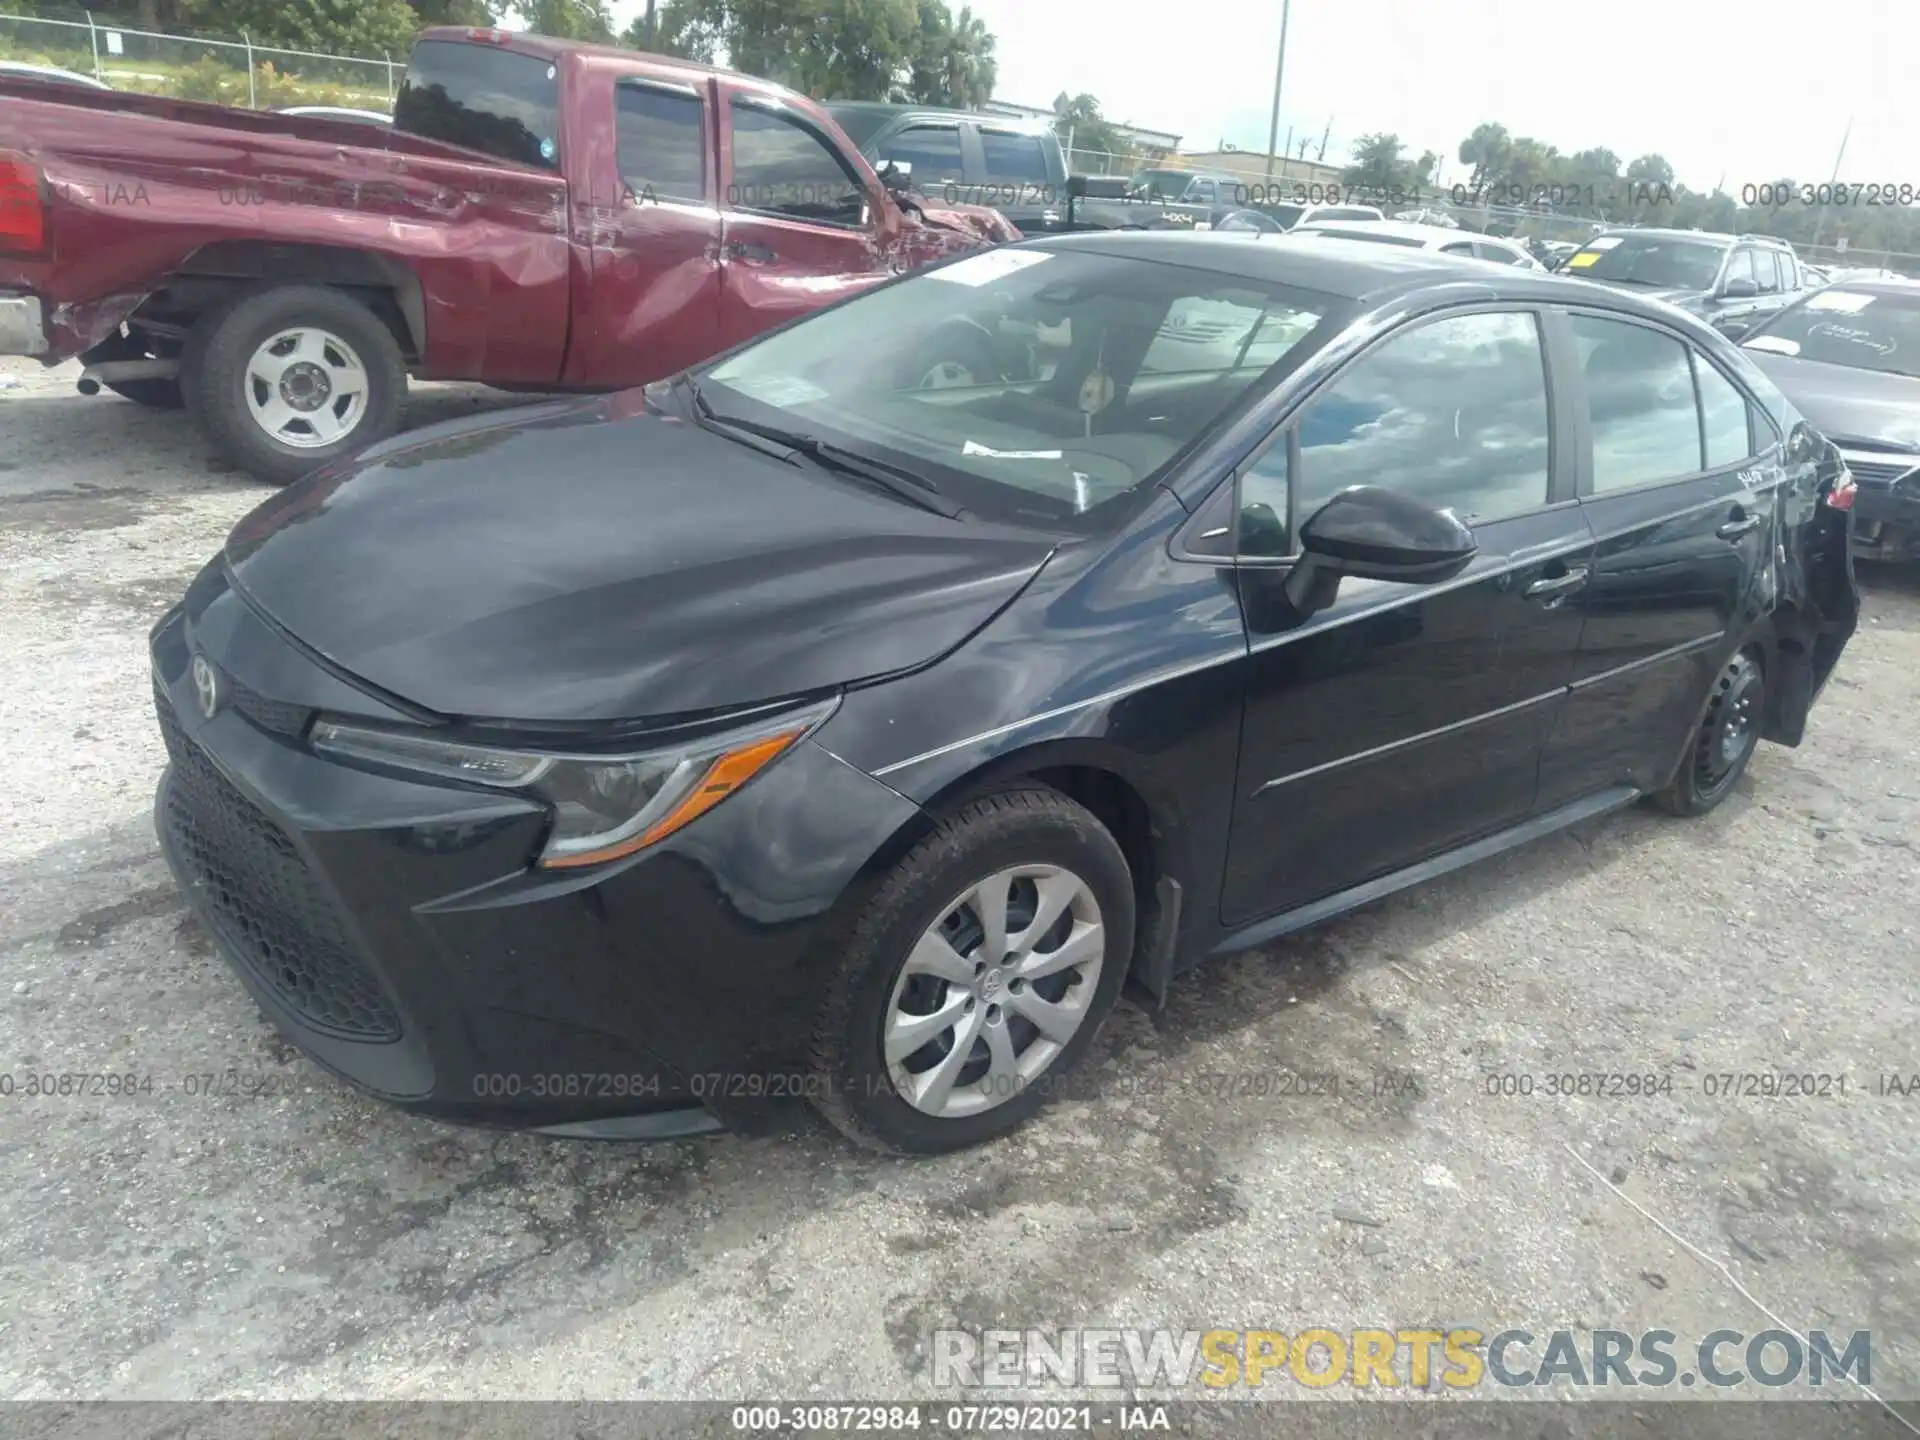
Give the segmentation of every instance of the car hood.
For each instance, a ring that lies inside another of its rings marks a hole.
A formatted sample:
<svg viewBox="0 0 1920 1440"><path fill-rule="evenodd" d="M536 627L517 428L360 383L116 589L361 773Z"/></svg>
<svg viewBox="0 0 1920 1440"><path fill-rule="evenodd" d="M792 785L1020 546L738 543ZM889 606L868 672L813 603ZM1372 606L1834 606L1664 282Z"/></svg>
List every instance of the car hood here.
<svg viewBox="0 0 1920 1440"><path fill-rule="evenodd" d="M1021 591L1052 551L1052 542L1021 532L943 518L855 481L776 459L655 409L634 391L599 399L545 404L430 428L320 471L269 500L234 529L224 555L233 584L283 629L337 667L411 704L445 716L566 723L690 715L761 703L917 667L957 646Z"/></svg>
<svg viewBox="0 0 1920 1440"><path fill-rule="evenodd" d="M1655 300L1689 309L1695 308L1703 298L1700 290L1688 287L1652 287L1611 280L1601 277L1586 275L1576 270L1563 269L1555 272L1647 299Z"/></svg>
<svg viewBox="0 0 1920 1440"><path fill-rule="evenodd" d="M1840 443L1855 440L1881 446L1920 452L1920 379L1798 358L1747 347L1743 351L1772 381L1809 422L1824 435Z"/></svg>

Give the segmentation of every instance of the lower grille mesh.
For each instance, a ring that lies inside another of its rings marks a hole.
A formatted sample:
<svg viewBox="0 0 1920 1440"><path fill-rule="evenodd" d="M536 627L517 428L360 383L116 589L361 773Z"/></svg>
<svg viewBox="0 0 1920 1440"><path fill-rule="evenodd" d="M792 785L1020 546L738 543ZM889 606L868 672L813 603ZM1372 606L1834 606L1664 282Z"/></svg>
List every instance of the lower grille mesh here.
<svg viewBox="0 0 1920 1440"><path fill-rule="evenodd" d="M223 937L258 980L301 1019L318 1030L357 1040L391 1041L401 1036L400 1020L377 978L360 957L339 915L291 840L223 776L181 729L167 698L156 690L156 708L175 774L167 792L163 820L176 852L210 906Z"/></svg>

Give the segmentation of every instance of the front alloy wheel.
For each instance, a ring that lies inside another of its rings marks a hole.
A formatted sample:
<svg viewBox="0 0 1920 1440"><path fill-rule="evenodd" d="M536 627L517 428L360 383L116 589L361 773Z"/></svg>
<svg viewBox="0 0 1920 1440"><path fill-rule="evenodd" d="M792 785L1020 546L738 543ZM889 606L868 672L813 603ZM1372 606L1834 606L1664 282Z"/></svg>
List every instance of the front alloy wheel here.
<svg viewBox="0 0 1920 1440"><path fill-rule="evenodd" d="M1126 858L1111 833L1089 811L1048 787L1024 786L980 796L947 816L884 877L862 907L830 941L836 967L812 1038L813 1102L839 1129L864 1145L898 1153L939 1154L1005 1135L1036 1113L1084 1051L1116 999L1133 951L1134 889Z"/></svg>
<svg viewBox="0 0 1920 1440"><path fill-rule="evenodd" d="M978 1114L1017 1097L1059 1057L1091 1013L1105 954L1105 932L1098 903L1085 879L1059 866L1036 865L1003 869L983 879L954 901L911 950L893 989L883 1046L892 1087L914 1108L937 1118Z"/></svg>

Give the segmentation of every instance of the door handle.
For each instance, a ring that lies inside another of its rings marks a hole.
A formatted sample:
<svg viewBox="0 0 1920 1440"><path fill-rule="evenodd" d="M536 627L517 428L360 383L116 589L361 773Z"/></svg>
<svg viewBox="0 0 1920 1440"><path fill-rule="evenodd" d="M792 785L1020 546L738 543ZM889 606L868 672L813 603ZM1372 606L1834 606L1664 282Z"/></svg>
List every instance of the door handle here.
<svg viewBox="0 0 1920 1440"><path fill-rule="evenodd" d="M1727 540L1734 540L1756 529L1761 523L1761 516L1751 515L1743 518L1733 519L1719 526L1715 532L1718 537Z"/></svg>
<svg viewBox="0 0 1920 1440"><path fill-rule="evenodd" d="M727 252L730 257L754 264L763 264L777 259L776 253L769 248L753 243L736 241L730 244Z"/></svg>
<svg viewBox="0 0 1920 1440"><path fill-rule="evenodd" d="M1537 579L1527 586L1524 593L1528 598L1548 598L1555 599L1586 585L1589 578L1589 570L1585 567L1576 567L1559 576Z"/></svg>

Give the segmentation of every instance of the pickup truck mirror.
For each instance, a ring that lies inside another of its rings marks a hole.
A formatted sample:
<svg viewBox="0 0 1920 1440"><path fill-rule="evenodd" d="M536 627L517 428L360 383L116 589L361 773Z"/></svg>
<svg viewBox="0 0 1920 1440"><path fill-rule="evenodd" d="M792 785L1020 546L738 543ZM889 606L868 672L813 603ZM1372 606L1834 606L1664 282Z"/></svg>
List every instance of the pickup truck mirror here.
<svg viewBox="0 0 1920 1440"><path fill-rule="evenodd" d="M1731 299L1752 297L1758 294L1757 282L1750 278L1740 277L1727 280L1718 293L1721 297Z"/></svg>
<svg viewBox="0 0 1920 1440"><path fill-rule="evenodd" d="M895 192L904 191L911 188L912 167L911 162L894 159L888 159L877 174L887 190Z"/></svg>
<svg viewBox="0 0 1920 1440"><path fill-rule="evenodd" d="M1087 184L1089 177L1083 174L1070 174L1067 179L1067 186L1066 193L1070 199L1084 198L1088 192Z"/></svg>

